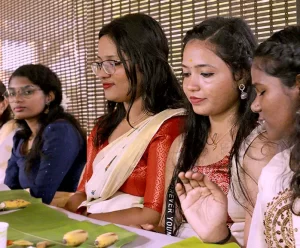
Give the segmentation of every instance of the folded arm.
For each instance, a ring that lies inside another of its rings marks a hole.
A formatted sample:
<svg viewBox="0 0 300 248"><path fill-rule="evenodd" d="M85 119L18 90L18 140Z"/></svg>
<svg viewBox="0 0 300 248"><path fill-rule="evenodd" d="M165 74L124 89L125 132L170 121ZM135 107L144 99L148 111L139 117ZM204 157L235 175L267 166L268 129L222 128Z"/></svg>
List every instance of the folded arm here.
<svg viewBox="0 0 300 248"><path fill-rule="evenodd" d="M57 190L61 184L64 178L70 169L74 162L77 156L79 151L80 145L79 139L75 129L68 124L58 123L60 124L55 123L49 125L44 132L43 155L40 161L39 169L36 177L34 181L33 185L30 189L31 194L35 197L42 198L43 202L49 204L52 200Z"/></svg>
<svg viewBox="0 0 300 248"><path fill-rule="evenodd" d="M138 225L144 223L157 224L160 218L160 214L156 211L149 208L143 207L145 208L132 208L106 213L92 214L88 214L88 217L105 221L124 225Z"/></svg>
<svg viewBox="0 0 300 248"><path fill-rule="evenodd" d="M178 123L166 122L154 137L148 147L147 167L146 174L146 184L144 196L144 208L132 208L108 213L94 214L89 215L89 217L95 218L116 223L128 225L139 225L147 223L149 224L158 225L160 218L164 200L166 166L167 160L171 145L178 134L178 130L172 125L176 125Z"/></svg>
<svg viewBox="0 0 300 248"><path fill-rule="evenodd" d="M17 162L17 158L15 154L16 152L15 150L17 146L15 143L12 152L11 157L8 161L8 165L5 173L6 173L4 181L4 185L5 184L11 189L20 189L22 188L19 181L19 168Z"/></svg>

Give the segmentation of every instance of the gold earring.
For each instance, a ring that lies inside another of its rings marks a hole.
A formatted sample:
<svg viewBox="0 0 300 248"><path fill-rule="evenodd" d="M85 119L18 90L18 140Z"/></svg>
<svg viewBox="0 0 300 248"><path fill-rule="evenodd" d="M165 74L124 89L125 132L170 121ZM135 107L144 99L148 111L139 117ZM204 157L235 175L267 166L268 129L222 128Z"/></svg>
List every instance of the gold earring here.
<svg viewBox="0 0 300 248"><path fill-rule="evenodd" d="M46 102L45 111L44 109L44 114L48 114L49 112L50 102L48 102L47 104Z"/></svg>

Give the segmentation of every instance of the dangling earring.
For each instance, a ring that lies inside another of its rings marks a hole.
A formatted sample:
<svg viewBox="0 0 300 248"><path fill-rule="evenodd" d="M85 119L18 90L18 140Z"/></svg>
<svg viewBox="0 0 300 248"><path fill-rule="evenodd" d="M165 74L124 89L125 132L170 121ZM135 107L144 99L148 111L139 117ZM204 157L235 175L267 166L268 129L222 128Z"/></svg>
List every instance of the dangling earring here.
<svg viewBox="0 0 300 248"><path fill-rule="evenodd" d="M241 95L240 96L242 100L246 99L248 95L247 92L244 92L245 88L245 85L244 84L240 84L239 87L238 87L241 92Z"/></svg>
<svg viewBox="0 0 300 248"><path fill-rule="evenodd" d="M300 115L300 109L295 112L297 113L295 114Z"/></svg>
<svg viewBox="0 0 300 248"><path fill-rule="evenodd" d="M47 102L45 107L44 114L48 114L49 112L50 102Z"/></svg>

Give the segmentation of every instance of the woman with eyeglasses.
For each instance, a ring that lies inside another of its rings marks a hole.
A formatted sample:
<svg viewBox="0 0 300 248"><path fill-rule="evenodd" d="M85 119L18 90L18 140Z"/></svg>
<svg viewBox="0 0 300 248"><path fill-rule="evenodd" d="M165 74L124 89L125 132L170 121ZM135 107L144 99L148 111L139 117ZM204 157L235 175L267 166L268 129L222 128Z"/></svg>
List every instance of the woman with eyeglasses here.
<svg viewBox="0 0 300 248"><path fill-rule="evenodd" d="M168 62L168 55L169 51L166 36L158 23L149 16L142 14L130 14L114 20L100 29L98 47L98 61L92 64L93 72L100 78L107 101L106 114L99 118L89 138L87 165L79 187L67 204L67 209L78 213L85 214L92 218L127 225L139 224L147 222L157 224L161 214L164 196L165 168L168 152L173 141L180 133L184 111L181 107L183 99L181 88Z"/></svg>
<svg viewBox="0 0 300 248"><path fill-rule="evenodd" d="M42 198L42 201L47 204L61 204L59 198L76 190L80 176L86 161L86 142L85 133L76 119L70 114L65 112L61 105L62 98L62 88L61 83L56 74L47 67L40 64L28 64L20 67L14 71L9 80L8 88L4 95L7 100L8 100L19 128L14 137L14 141L12 155L9 160L4 183L12 189L25 189L29 188L31 195L37 198Z"/></svg>
<svg viewBox="0 0 300 248"><path fill-rule="evenodd" d="M11 111L7 100L7 99L4 98L3 94L5 93L6 89L5 85L0 81L0 156L0 183L4 183L5 171L7 167L7 162L9 159L11 155L11 151L13 144L13 138L16 128L15 121L10 119L12 119Z"/></svg>

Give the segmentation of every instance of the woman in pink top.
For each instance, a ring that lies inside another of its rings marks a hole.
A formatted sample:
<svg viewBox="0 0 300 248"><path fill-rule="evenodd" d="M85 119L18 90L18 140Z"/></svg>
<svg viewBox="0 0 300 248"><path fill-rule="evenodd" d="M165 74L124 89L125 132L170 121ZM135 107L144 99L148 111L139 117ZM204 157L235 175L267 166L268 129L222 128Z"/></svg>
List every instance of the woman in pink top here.
<svg viewBox="0 0 300 248"><path fill-rule="evenodd" d="M184 39L182 67L183 73L183 89L188 101L187 105L188 115L186 122L184 134L175 140L170 150L167 166L167 183L171 182L167 192L165 218L161 225L165 227L165 234L185 237L198 235L204 242L222 244L228 241L234 241L242 245L244 244L244 229L246 233L250 225L251 218L250 214L255 200L255 190L248 192L238 192L231 187L230 182L245 183L235 176L239 170L246 171L247 184L255 185L258 176L248 173L248 166L252 166L254 162L259 169L271 159L265 151L266 147L259 130L256 130L257 115L250 111L251 87L250 70L254 51L256 46L256 41L250 29L242 19L236 18L213 17L206 20L188 31ZM213 205L213 199L207 195L203 201L203 198L198 199L198 182L192 179L192 175L205 175L206 180L219 189L224 203ZM175 186L178 181L187 186L185 192L181 183L176 186L179 198L175 191ZM197 197L192 199L190 195Z"/></svg>

